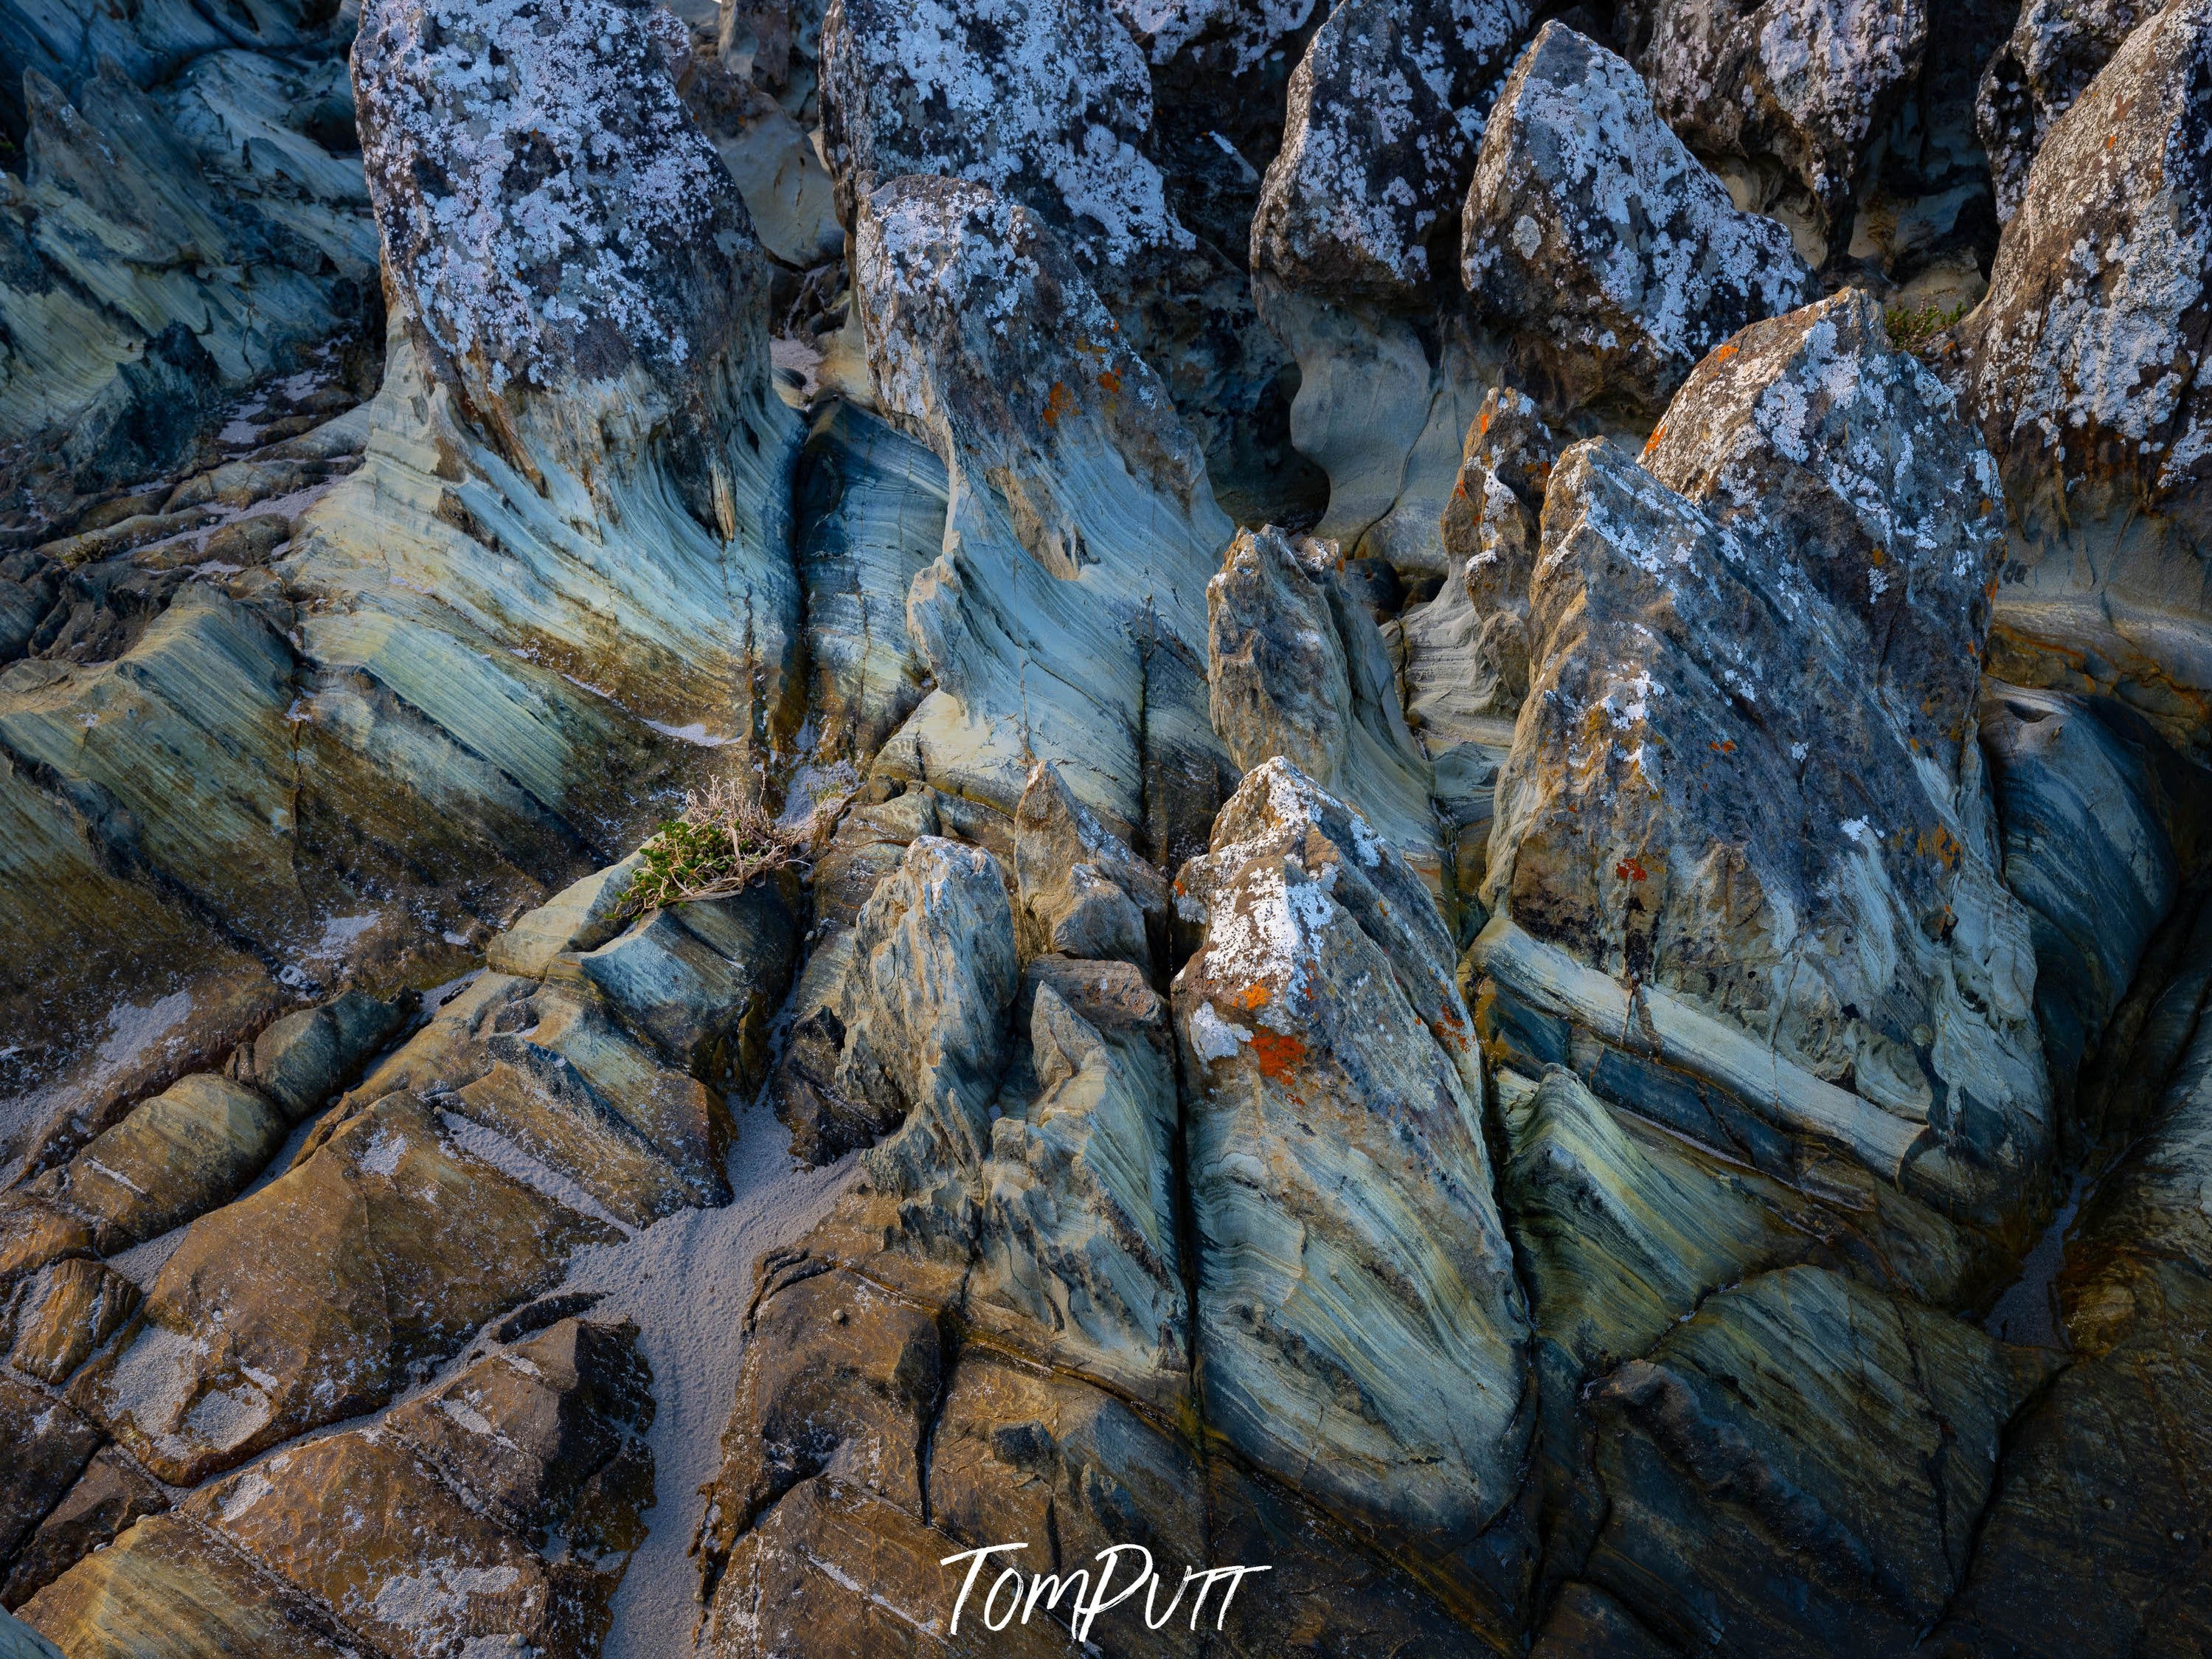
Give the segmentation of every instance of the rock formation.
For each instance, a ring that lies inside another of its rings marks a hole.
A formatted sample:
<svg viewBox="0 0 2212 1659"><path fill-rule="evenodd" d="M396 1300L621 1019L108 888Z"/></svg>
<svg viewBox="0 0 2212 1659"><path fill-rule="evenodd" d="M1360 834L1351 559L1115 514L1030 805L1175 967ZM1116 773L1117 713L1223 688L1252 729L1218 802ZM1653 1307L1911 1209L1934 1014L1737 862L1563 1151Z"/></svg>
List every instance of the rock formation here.
<svg viewBox="0 0 2212 1659"><path fill-rule="evenodd" d="M1484 133L1462 224L1462 276L1471 294L1511 332L1515 367L1549 405L1567 410L1605 398L1648 415L1662 407L1695 362L1746 323L1786 310L1810 297L1809 275L1775 222L1737 211L1719 181L1704 169L1662 122L1648 90L1625 61L1558 22L1547 23L1508 78Z"/></svg>
<svg viewBox="0 0 2212 1659"><path fill-rule="evenodd" d="M471 1656L2164 1656L2212 1645L2203 1578L2212 829L2194 370L2204 297L2205 0L2165 9L1392 0L370 0L363 8L143 3L0 18L0 1654Z"/></svg>
<svg viewBox="0 0 2212 1659"><path fill-rule="evenodd" d="M2044 138L1996 256L1988 300L1960 327L1959 379L2002 473L2010 535L1992 668L2014 682L2120 694L2197 752L2204 742L2199 555L2204 410L2191 365L2202 289L2197 279L2212 208L2198 157L2209 15L2201 8L2173 6L2134 33Z"/></svg>

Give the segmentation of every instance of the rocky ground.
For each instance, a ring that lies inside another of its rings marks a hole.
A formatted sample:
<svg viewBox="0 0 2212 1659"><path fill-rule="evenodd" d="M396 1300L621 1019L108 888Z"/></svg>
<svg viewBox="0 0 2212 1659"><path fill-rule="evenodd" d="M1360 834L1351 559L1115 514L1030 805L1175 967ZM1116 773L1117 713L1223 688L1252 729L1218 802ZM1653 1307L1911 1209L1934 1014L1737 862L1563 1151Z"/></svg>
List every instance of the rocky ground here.
<svg viewBox="0 0 2212 1659"><path fill-rule="evenodd" d="M2194 383L2212 302L2212 0L255 0L0 5L0 1655L856 1659L936 1654L2147 1656L2212 1651L2212 411Z"/></svg>

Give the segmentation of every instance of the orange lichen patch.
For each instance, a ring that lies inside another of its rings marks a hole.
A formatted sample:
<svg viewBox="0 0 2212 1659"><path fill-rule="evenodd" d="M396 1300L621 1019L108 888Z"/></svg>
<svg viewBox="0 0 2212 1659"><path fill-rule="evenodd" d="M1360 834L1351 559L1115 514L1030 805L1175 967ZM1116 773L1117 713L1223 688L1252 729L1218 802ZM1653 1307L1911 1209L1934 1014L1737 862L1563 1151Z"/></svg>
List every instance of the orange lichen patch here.
<svg viewBox="0 0 2212 1659"><path fill-rule="evenodd" d="M1736 354L1739 349L1731 343L1723 343L1714 349L1711 356L1716 362L1723 362Z"/></svg>
<svg viewBox="0 0 2212 1659"><path fill-rule="evenodd" d="M1109 368L1103 372L1098 378L1098 385L1109 393L1117 393L1121 391L1122 383L1118 372Z"/></svg>
<svg viewBox="0 0 2212 1659"><path fill-rule="evenodd" d="M1246 988L1231 999L1235 1006L1246 1012L1255 1012L1272 1002L1272 991L1265 984L1255 983Z"/></svg>
<svg viewBox="0 0 2212 1659"><path fill-rule="evenodd" d="M1296 1067L1308 1054L1306 1045L1297 1038L1263 1028L1255 1031L1251 1042L1255 1061L1262 1076L1273 1079Z"/></svg>
<svg viewBox="0 0 2212 1659"><path fill-rule="evenodd" d="M1869 550L1869 560L1871 564L1879 567L1887 562L1887 556L1884 550L1877 546Z"/></svg>
<svg viewBox="0 0 2212 1659"><path fill-rule="evenodd" d="M1654 429L1647 441L1643 453L1647 457L1653 453L1662 441L1666 434L1667 428L1663 419Z"/></svg>
<svg viewBox="0 0 2212 1659"><path fill-rule="evenodd" d="M1060 420L1074 412L1077 406L1075 398L1065 383L1055 381L1050 390L1042 417L1047 427L1055 426Z"/></svg>
<svg viewBox="0 0 2212 1659"><path fill-rule="evenodd" d="M1487 434L1492 421L1492 412L1486 405L1479 411L1476 424L1477 432L1480 434Z"/></svg>
<svg viewBox="0 0 2212 1659"><path fill-rule="evenodd" d="M1709 744L1709 748L1716 752L1725 754L1733 753L1737 747L1732 739L1723 739Z"/></svg>
<svg viewBox="0 0 2212 1659"><path fill-rule="evenodd" d="M1963 846L1947 827L1939 823L1931 830L1923 832L1917 837L1916 850L1921 857L1935 857L1947 870L1957 866L1963 851Z"/></svg>
<svg viewBox="0 0 2212 1659"><path fill-rule="evenodd" d="M1984 584L1984 599L1993 602L1998 590L1998 580L1993 576Z"/></svg>
<svg viewBox="0 0 2212 1659"><path fill-rule="evenodd" d="M1625 881L1641 883L1648 879L1648 872L1638 858L1632 854L1626 857L1616 864L1615 873L1617 878Z"/></svg>

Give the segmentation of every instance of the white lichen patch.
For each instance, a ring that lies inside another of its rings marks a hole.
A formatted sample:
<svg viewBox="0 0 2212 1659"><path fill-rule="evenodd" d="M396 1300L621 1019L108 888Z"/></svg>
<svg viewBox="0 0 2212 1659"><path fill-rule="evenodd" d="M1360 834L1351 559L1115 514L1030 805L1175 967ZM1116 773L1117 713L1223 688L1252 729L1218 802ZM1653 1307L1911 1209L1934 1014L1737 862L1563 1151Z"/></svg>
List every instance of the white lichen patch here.
<svg viewBox="0 0 2212 1659"><path fill-rule="evenodd" d="M453 356L478 360L495 393L515 379L548 387L572 372L611 375L632 353L677 370L715 342L698 337L721 325L678 268L704 252L727 262L750 246L749 223L718 155L684 112L647 4L605 0L370 0L354 53L368 175L392 269L430 339Z"/></svg>

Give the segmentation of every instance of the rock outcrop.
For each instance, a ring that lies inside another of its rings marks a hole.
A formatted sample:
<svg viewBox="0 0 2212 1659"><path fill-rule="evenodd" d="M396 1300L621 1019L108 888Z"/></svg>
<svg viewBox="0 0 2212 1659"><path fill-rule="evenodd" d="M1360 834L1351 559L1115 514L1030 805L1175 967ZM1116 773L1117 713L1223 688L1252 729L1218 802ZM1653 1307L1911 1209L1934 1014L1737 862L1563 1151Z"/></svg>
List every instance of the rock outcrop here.
<svg viewBox="0 0 2212 1659"><path fill-rule="evenodd" d="M2134 29L2158 9L2127 0L2032 0L2021 9L2009 38L1982 73L1976 107L1978 131L1990 157L1998 219L2008 221L2018 209L2027 186L2029 169L2053 123L2072 105Z"/></svg>
<svg viewBox="0 0 2212 1659"><path fill-rule="evenodd" d="M1408 733L1381 638L1370 617L1346 591L1331 544L1264 530L1240 532L1207 589L1212 716L1235 762L1248 775L1274 757L1285 758L1304 775L1347 798L1447 902L1431 801L1431 770Z"/></svg>
<svg viewBox="0 0 2212 1659"><path fill-rule="evenodd" d="M71 1653L114 1653L150 1641L164 1652L428 1653L512 1648L566 1656L596 1652L613 1590L644 1529L638 1512L652 1503L653 1462L641 1438L653 1413L649 1377L634 1350L635 1329L569 1320L479 1359L443 1386L408 1402L378 1423L279 1452L242 1474L200 1491L172 1513L140 1520L112 1544L44 1587L21 1609L27 1620Z"/></svg>
<svg viewBox="0 0 2212 1659"><path fill-rule="evenodd" d="M1109 0L1015 0L1010 6L957 0L915 8L890 0L838 0L823 23L823 140L848 227L859 234L866 198L900 176L932 175L966 180L1028 210L1060 238L1136 352L1146 357L1223 477L1265 502L1288 458L1266 453L1283 396L1277 385L1288 360L1255 313L1238 244L1224 250L1199 238L1170 204L1168 179L1150 152L1154 110L1152 74L1131 31Z"/></svg>
<svg viewBox="0 0 2212 1659"><path fill-rule="evenodd" d="M2119 694L2199 755L2207 736L2202 558L2207 410L2193 368L2212 204L2200 154L2208 104L2203 67L2212 15L2201 6L2174 5L2133 33L2044 139L1995 258L1988 297L1959 330L1962 392L2000 464L2011 532L1990 665L2014 683Z"/></svg>
<svg viewBox="0 0 2212 1659"><path fill-rule="evenodd" d="M936 685L876 757L874 771L974 799L1011 817L1036 759L1054 762L1078 797L1118 835L1164 859L1198 840L1224 792L1224 757L1206 714L1203 592L1231 526L1213 501L1203 459L1158 378L1133 351L1065 250L1029 210L971 183L916 177L891 182L863 204L855 258L872 369L882 409L935 449L950 478L943 550L908 591L907 627Z"/></svg>
<svg viewBox="0 0 2212 1659"><path fill-rule="evenodd" d="M1599 1034L1704 1077L1786 1128L1835 1139L1887 1179L1992 1224L2014 1209L2051 1152L2049 1086L2032 1014L2035 969L2027 915L2002 884L1975 736L1976 669L1997 542L1988 465L1926 371L1889 349L1867 301L1849 295L1749 330L1705 364L1674 399L1641 468L1601 442L1571 449L1553 477L1530 609L1533 686L1504 773L1484 897L1493 915L1479 955L1495 978Z"/></svg>
<svg viewBox="0 0 2212 1659"><path fill-rule="evenodd" d="M1199 1257L1195 1307L1208 1422L1256 1465L1392 1548L1472 1574L1460 1595L1513 1604L1521 1561L1510 1513L1531 1422L1525 1310L1496 1208L1482 1127L1485 1092L1471 1021L1453 983L1453 944L1410 866L1358 814L1279 758L1250 773L1217 823L1211 850L1179 874L1176 901L1205 931L1175 986L1177 1030L1193 1090L1188 1150Z"/></svg>
<svg viewBox="0 0 2212 1659"><path fill-rule="evenodd" d="M1561 411L1602 401L1646 418L1659 412L1698 359L1746 324L1802 303L1813 293L1810 275L1778 222L1737 210L1723 188L1665 125L1644 83L1626 62L1559 21L1549 22L1514 67L1486 124L1462 222L1462 275L1470 295L1510 337L1512 366L1547 406Z"/></svg>
<svg viewBox="0 0 2212 1659"><path fill-rule="evenodd" d="M1766 5L1705 8L1660 1L1634 7L1623 33L1634 38L1630 54L1650 88L1655 108L1686 142L1701 152L1787 168L1810 198L1820 228L1829 235L1840 228L1863 183L1866 154L1922 70L1931 20L1924 5L1875 6L1834 0L1771 0Z"/></svg>

